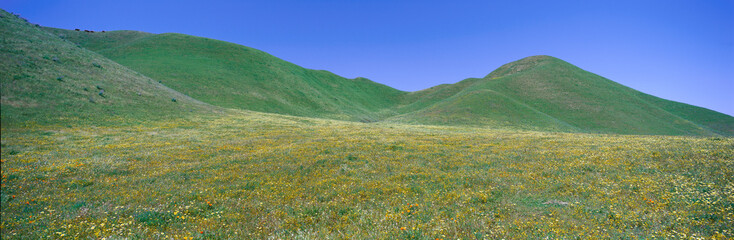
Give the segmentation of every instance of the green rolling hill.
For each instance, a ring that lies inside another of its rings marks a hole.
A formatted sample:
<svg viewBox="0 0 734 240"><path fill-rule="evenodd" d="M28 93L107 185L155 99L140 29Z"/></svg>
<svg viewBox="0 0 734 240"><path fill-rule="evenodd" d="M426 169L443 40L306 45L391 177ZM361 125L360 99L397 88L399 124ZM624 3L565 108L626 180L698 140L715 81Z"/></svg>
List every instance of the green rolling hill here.
<svg viewBox="0 0 734 240"><path fill-rule="evenodd" d="M216 108L177 92L149 78L127 68L96 53L80 47L4 11L0 11L0 35L2 39L0 46L0 90L2 94L1 118L3 126L18 124L39 123L91 122L122 117L138 118L142 121L149 118L179 116L183 113L209 111Z"/></svg>
<svg viewBox="0 0 734 240"><path fill-rule="evenodd" d="M713 135L717 134L734 135L734 118L724 114L698 107L666 100L645 94L579 68L559 59L548 56L533 56L503 65L482 79L467 79L456 84L410 93L417 95L411 105L430 103L427 107L407 112L391 118L400 121L444 125L487 125L511 127L526 129L560 131L606 133L686 135Z"/></svg>
<svg viewBox="0 0 734 240"><path fill-rule="evenodd" d="M385 115L384 111L390 108L404 93L400 91L364 78L347 79L326 71L306 69L272 56L262 51L231 43L204 38L172 33L160 34L147 34L129 31L120 31L91 33L48 28L49 31L66 36L67 38L147 76L159 80L165 85L204 102L223 107L301 116L318 117L357 121L374 121Z"/></svg>
<svg viewBox="0 0 734 240"><path fill-rule="evenodd" d="M415 92L404 92L362 78L347 79L326 71L306 69L258 50L227 42L174 33L154 34L133 31L89 32L49 28L38 29L26 23L10 23L10 17L4 17L3 35L14 44L4 44L3 79L3 119L48 112L43 107L29 108L24 106L47 106L37 101L60 102L65 108L52 109L92 109L84 114L100 112L99 107L115 113L155 111L146 109L180 110L186 103L171 104L170 98L187 99L197 106L195 99L219 107L301 116L358 121L382 121L420 124L469 126L547 131L632 134L697 135L734 135L734 117L706 109L662 99L639 92L550 56L533 56L503 65L483 78L470 78L454 84L446 84ZM92 103L87 98L96 97L95 86L101 84L107 89L120 89L121 93ZM137 98L136 92L142 92L151 99ZM48 86L44 91L28 90ZM67 49L65 54L55 53L60 49ZM6 60L26 58L25 62ZM94 67L92 62L102 64L102 68ZM33 34L31 38L17 34ZM63 74L63 81L55 80ZM131 84L138 88L123 87ZM57 62L54 57L65 58Z"/></svg>

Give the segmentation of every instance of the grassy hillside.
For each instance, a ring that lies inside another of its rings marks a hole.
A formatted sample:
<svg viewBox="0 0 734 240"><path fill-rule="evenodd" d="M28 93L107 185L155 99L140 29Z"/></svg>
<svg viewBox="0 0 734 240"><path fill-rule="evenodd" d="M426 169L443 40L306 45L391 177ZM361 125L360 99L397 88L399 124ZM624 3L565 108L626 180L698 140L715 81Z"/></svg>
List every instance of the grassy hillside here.
<svg viewBox="0 0 734 240"><path fill-rule="evenodd" d="M363 79L345 79L325 71L308 70L282 60L261 51L230 43L179 34L151 34L129 31L118 31L103 33L93 33L47 28L52 32L100 53L120 63L155 79L172 88L208 103L224 107L293 115L364 121L387 120L392 122L456 126L463 125L510 129L575 132L635 134L692 135L734 135L734 117L705 109L669 101L644 94L550 56L535 56L522 59L502 66L483 78L472 78L453 84L446 84L415 92L407 93Z"/></svg>
<svg viewBox="0 0 734 240"><path fill-rule="evenodd" d="M429 107L394 117L395 120L432 124L469 125L497 125L525 129L560 131L635 134L696 135L714 135L718 134L731 135L734 128L734 120L731 116L692 106L673 102L647 95L581 69L559 59L547 56L535 56L522 59L502 66L482 79L471 79L460 82L458 87L447 86L442 89L453 88L448 95L452 95L441 99Z"/></svg>
<svg viewBox="0 0 734 240"><path fill-rule="evenodd" d="M491 126L495 128L510 129L531 129L549 131L561 131L576 132L581 130L564 122L560 121L521 102L490 89L480 89L469 91L462 91L456 94L420 110L397 116L389 119L393 121L423 124L442 125L452 125Z"/></svg>
<svg viewBox="0 0 734 240"><path fill-rule="evenodd" d="M380 118L381 112L391 107L403 92L388 87L363 78L346 79L326 71L309 70L279 59L261 51L235 44L204 38L171 33L153 35L133 34L128 31L122 31L87 33L56 29L48 29L70 39L132 69L158 80L168 86L192 97L214 105L230 108L303 116L323 117L336 119L373 121ZM119 44L107 44L115 39Z"/></svg>
<svg viewBox="0 0 734 240"><path fill-rule="evenodd" d="M74 123L121 118L137 118L141 120L157 117L174 117L190 111L203 111L211 108L203 104L168 88L148 78L98 54L78 46L4 11L0 11L0 34L2 41L0 45L0 72L1 110L2 125L38 123Z"/></svg>
<svg viewBox="0 0 734 240"><path fill-rule="evenodd" d="M154 34L144 32L127 30L121 31L97 32L93 33L81 30L77 31L67 30L41 26L41 29L54 34L62 38L73 42L78 45L95 52L100 50L118 47L122 45L128 44L144 37L150 36Z"/></svg>
<svg viewBox="0 0 734 240"><path fill-rule="evenodd" d="M704 108L690 105L688 104L665 100L660 98L639 92L636 92L637 97L648 102L661 109L667 111L699 125L705 129L727 136L734 136L734 118L731 116Z"/></svg>

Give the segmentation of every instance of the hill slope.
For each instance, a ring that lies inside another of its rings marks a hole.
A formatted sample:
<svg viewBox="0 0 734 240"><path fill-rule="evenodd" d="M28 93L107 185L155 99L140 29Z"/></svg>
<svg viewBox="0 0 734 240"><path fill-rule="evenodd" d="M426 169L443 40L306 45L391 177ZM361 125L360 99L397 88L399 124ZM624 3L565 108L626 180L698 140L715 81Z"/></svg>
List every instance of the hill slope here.
<svg viewBox="0 0 734 240"><path fill-rule="evenodd" d="M121 31L89 33L47 28L50 31L60 34L125 66L158 80L170 87L190 96L211 104L224 107L301 116L322 117L347 120L376 120L385 114L379 113L390 108L404 92L362 78L346 79L326 71L310 70L285 61L258 50L231 43L204 38L172 33L144 35L129 31Z"/></svg>
<svg viewBox="0 0 734 240"><path fill-rule="evenodd" d="M391 118L394 120L433 124L470 125L492 125L527 129L559 131L636 134L697 135L734 134L734 117L698 107L666 100L642 93L581 69L557 58L546 56L533 56L503 65L482 79L468 79L453 86L445 86L437 90L430 89L415 93L421 95L414 103L423 101L429 96L449 92L427 107Z"/></svg>
<svg viewBox="0 0 734 240"><path fill-rule="evenodd" d="M87 50L47 32L5 11L0 10L0 35L2 39L0 46L0 81L2 126L31 122L52 123L98 120L101 116L116 117L125 116L134 118L167 117L179 115L185 112L207 110L211 107L172 90L144 76L91 51Z"/></svg>
<svg viewBox="0 0 734 240"><path fill-rule="evenodd" d="M67 38L157 80L185 94L218 106L284 114L350 120L382 120L423 124L448 125L465 125L549 131L637 134L691 135L734 135L734 118L711 110L666 100L642 93L581 69L557 58L546 56L533 56L504 65L482 78L472 78L453 84L446 84L415 92L405 93L365 79L346 79L325 71L309 70L279 59L261 51L231 43L179 34L152 34L130 31L116 31L104 33L90 33L50 28L46 30Z"/></svg>

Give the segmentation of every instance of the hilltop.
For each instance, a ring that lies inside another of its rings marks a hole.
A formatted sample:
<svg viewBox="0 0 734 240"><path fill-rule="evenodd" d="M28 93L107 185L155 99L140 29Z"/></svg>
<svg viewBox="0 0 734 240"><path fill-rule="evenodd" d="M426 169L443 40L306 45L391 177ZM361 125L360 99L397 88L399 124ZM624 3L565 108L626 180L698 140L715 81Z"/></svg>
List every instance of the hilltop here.
<svg viewBox="0 0 734 240"><path fill-rule="evenodd" d="M50 124L81 122L91 122L122 117L143 120L158 117L174 117L186 112L204 112L213 110L212 106L207 105L171 89L147 77L129 69L96 53L65 40L4 11L0 11L0 35L3 41L0 45L0 90L2 94L1 109L2 125L37 123Z"/></svg>
<svg viewBox="0 0 734 240"><path fill-rule="evenodd" d="M306 69L255 49L227 42L175 33L149 34L131 31L118 31L90 33L86 32L47 28L51 32L63 35L68 39L145 75L161 81L165 85L199 100L222 107L300 116L318 117L356 121L374 121L383 116L380 112L390 108L403 92L364 78L347 79L326 71Z"/></svg>
<svg viewBox="0 0 734 240"><path fill-rule="evenodd" d="M452 85L441 86L413 93L415 100L409 106L421 104L427 106L392 118L396 120L441 125L494 125L514 127L525 129L582 132L636 134L697 135L734 134L734 119L730 116L703 108L666 100L645 94L579 68L562 60L548 56L532 56L503 65L481 79L468 79Z"/></svg>
<svg viewBox="0 0 734 240"><path fill-rule="evenodd" d="M51 57L52 44L63 44L68 48L92 56L86 62L103 62L115 71L137 77L121 77L130 81L147 83L170 92L182 99L186 96L217 107L290 115L367 122L381 121L401 123L482 127L545 131L632 134L690 135L734 135L734 118L711 110L666 100L645 94L579 68L562 60L548 56L532 56L503 65L482 78L470 78L454 84L446 84L415 92L404 92L363 78L347 79L326 71L306 69L261 51L232 43L175 33L155 34L133 31L88 32L49 28L44 28L46 34L34 27L33 32L45 36L43 41L46 46L37 55ZM52 72L66 70L70 80L85 77L93 84L108 79L84 69L84 65L62 65L47 59L41 62L48 75L42 78L54 80ZM9 100L19 93L3 93L4 105L19 105L17 100ZM160 98L154 104L162 104L161 99L177 98L172 95L156 95ZM118 100L135 102L134 94L129 94ZM59 98L69 99L73 96L56 94ZM135 109L121 106L118 112ZM118 81L103 82L115 86ZM13 74L14 79L23 74ZM26 101L38 101L35 97Z"/></svg>

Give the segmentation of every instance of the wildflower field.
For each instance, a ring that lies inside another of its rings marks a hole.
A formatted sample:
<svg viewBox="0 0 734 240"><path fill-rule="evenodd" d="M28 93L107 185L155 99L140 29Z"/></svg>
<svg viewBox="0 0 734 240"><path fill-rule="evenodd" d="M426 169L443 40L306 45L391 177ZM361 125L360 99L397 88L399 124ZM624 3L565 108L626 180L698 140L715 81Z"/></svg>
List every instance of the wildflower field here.
<svg viewBox="0 0 734 240"><path fill-rule="evenodd" d="M274 238L299 239L378 239L611 238L734 238L734 138L722 138L577 134L508 131L477 128L421 126L382 123L367 124L243 112L185 117L177 120L127 124L43 126L35 125L2 129L2 206L0 230L2 239L82 238L133 239L245 239Z"/></svg>

